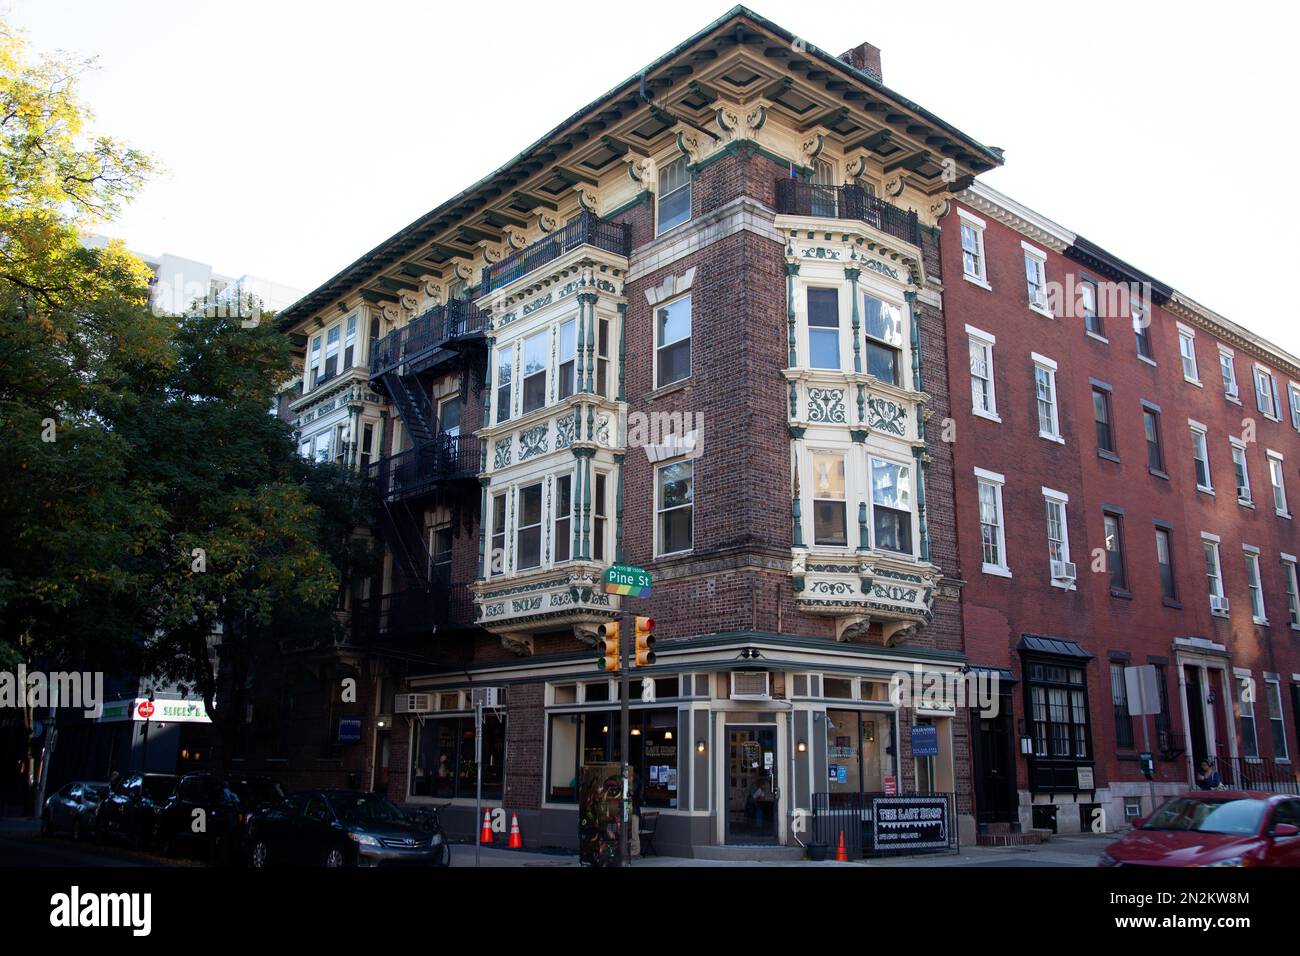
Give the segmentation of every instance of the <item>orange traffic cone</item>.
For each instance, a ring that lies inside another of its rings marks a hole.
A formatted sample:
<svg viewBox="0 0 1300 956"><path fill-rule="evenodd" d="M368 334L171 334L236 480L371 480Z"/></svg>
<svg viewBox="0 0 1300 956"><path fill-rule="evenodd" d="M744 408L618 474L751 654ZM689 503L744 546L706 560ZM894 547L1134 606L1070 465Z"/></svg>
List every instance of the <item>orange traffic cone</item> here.
<svg viewBox="0 0 1300 956"><path fill-rule="evenodd" d="M480 839L480 844L492 844L493 840L490 816L490 811L485 810Z"/></svg>
<svg viewBox="0 0 1300 956"><path fill-rule="evenodd" d="M508 844L508 849L522 849L522 838L516 814L512 813L511 826Z"/></svg>
<svg viewBox="0 0 1300 956"><path fill-rule="evenodd" d="M848 858L845 843L844 832L840 830L838 844L836 852L836 862L848 862Z"/></svg>

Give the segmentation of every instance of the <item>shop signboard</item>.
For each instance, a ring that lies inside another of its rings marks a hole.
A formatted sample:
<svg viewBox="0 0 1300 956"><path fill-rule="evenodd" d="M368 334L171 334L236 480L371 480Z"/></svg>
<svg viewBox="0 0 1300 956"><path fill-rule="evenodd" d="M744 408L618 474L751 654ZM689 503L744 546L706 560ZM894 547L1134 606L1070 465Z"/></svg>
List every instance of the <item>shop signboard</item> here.
<svg viewBox="0 0 1300 956"><path fill-rule="evenodd" d="M599 867L615 867L620 865L620 841L622 806L622 769L619 763L589 763L582 768L579 798L579 843L581 864Z"/></svg>
<svg viewBox="0 0 1300 956"><path fill-rule="evenodd" d="M361 738L361 719L341 718L339 722L338 739L340 743L360 742Z"/></svg>
<svg viewBox="0 0 1300 956"><path fill-rule="evenodd" d="M914 725L911 729L912 753L913 757L930 757L938 755L937 727L933 725Z"/></svg>
<svg viewBox="0 0 1300 956"><path fill-rule="evenodd" d="M873 798L872 827L873 850L906 850L947 849L949 845L949 805L947 797L941 796L887 796Z"/></svg>

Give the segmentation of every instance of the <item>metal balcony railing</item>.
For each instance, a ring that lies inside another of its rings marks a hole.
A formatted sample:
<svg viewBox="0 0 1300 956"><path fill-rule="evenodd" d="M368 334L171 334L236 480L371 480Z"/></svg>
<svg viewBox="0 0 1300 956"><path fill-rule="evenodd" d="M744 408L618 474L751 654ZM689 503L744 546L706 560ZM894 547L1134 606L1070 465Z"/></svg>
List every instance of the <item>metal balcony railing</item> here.
<svg viewBox="0 0 1300 956"><path fill-rule="evenodd" d="M376 343L371 357L370 377L376 379L406 363L415 363L439 349L447 347L467 338L483 334L486 319L471 302L454 299L448 303L429 310L414 318L405 326L387 335Z"/></svg>
<svg viewBox="0 0 1300 956"><path fill-rule="evenodd" d="M1290 762L1278 763L1273 758L1214 757L1213 766L1223 787L1234 790L1249 790L1300 795L1300 776ZM1188 762L1190 785L1195 789L1202 789L1201 772L1198 759L1190 756Z"/></svg>
<svg viewBox="0 0 1300 956"><path fill-rule="evenodd" d="M837 186L820 185L800 180L784 178L776 180L776 212L781 214L862 221L889 235L917 246L921 244L919 220L915 211L907 211L872 195L864 187L855 185Z"/></svg>
<svg viewBox="0 0 1300 956"><path fill-rule="evenodd" d="M369 476L375 483L379 495L389 501L408 499L430 493L440 483L475 478L480 468L480 440L474 435L454 435L442 434L432 441L401 453L383 458L369 466Z"/></svg>
<svg viewBox="0 0 1300 956"><path fill-rule="evenodd" d="M473 599L468 585L461 583L445 584L434 579L428 591L414 590L400 591L374 598L352 601L351 638L353 644L361 645L427 636L440 628L467 627L474 621Z"/></svg>
<svg viewBox="0 0 1300 956"><path fill-rule="evenodd" d="M483 295L507 284L558 258L572 249L588 245L626 257L630 254L630 231L627 224L604 221L585 210L559 230L495 263L486 265L483 269L479 294Z"/></svg>

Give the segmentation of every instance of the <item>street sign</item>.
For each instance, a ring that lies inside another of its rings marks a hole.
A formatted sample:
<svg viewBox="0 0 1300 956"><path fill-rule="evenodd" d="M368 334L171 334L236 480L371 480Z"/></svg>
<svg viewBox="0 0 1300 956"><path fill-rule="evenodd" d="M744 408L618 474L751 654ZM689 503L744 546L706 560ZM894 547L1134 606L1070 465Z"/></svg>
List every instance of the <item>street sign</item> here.
<svg viewBox="0 0 1300 956"><path fill-rule="evenodd" d="M1128 712L1130 716L1157 715L1161 713L1161 703L1157 671L1154 665L1126 666L1124 671Z"/></svg>
<svg viewBox="0 0 1300 956"><path fill-rule="evenodd" d="M641 567L622 565L611 565L604 573L604 589L606 593L634 597L646 597L650 595L652 579L650 573Z"/></svg>

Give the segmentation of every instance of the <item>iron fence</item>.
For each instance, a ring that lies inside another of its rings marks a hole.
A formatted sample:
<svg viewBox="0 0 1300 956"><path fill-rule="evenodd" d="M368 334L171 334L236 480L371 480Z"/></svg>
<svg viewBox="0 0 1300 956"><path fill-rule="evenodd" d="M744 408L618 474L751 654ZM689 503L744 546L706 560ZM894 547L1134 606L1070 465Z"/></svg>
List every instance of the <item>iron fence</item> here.
<svg viewBox="0 0 1300 956"><path fill-rule="evenodd" d="M897 794L853 792L845 793L814 792L812 796L811 844L824 848L829 858L833 858L842 837L849 859L955 851L959 849L955 795L948 793L919 793Z"/></svg>
<svg viewBox="0 0 1300 956"><path fill-rule="evenodd" d="M801 180L783 178L776 180L776 211L781 214L862 221L890 235L919 247L921 243L919 220L915 211L905 210L873 195L860 185L837 186L821 185Z"/></svg>
<svg viewBox="0 0 1300 956"><path fill-rule="evenodd" d="M1237 757L1215 757L1212 762L1221 787L1233 790L1248 790L1300 795L1300 780L1294 767L1289 763L1279 763L1271 758ZM1199 760L1189 759L1189 786L1196 789L1204 789L1207 785L1199 764Z"/></svg>

